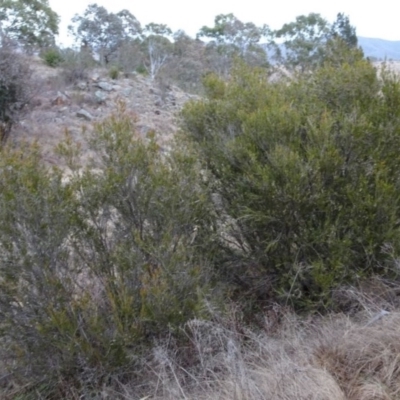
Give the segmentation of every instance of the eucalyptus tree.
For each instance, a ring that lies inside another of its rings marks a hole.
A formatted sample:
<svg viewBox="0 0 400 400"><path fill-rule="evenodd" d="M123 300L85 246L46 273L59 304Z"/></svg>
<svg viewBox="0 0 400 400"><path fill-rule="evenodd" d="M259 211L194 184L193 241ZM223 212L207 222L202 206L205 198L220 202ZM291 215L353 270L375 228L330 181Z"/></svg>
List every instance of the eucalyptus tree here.
<svg viewBox="0 0 400 400"><path fill-rule="evenodd" d="M0 10L0 31L9 38L16 41L25 48L30 50L35 47L46 47L54 44L55 37L58 33L59 16L50 8L48 0L2 0Z"/></svg>
<svg viewBox="0 0 400 400"><path fill-rule="evenodd" d="M285 24L279 29L273 32L276 61L285 65L286 68L304 71L311 70L325 62L328 56L331 62L333 53L339 59L347 54L347 49L357 49L357 43L356 29L351 25L348 17L342 13L338 14L336 20L331 24L319 14L311 13L308 15L303 15L296 17L295 21Z"/></svg>
<svg viewBox="0 0 400 400"><path fill-rule="evenodd" d="M72 24L69 27L70 34L73 36L80 46L88 47L98 54L101 63L106 65L110 63L116 56L123 43L134 38L138 38L141 33L141 26L139 20L127 10L123 10L117 13L108 12L105 8L96 4L90 4L82 15L75 15L72 20Z"/></svg>
<svg viewBox="0 0 400 400"><path fill-rule="evenodd" d="M259 27L251 22L244 23L232 14L221 14L216 16L214 22L214 27L203 26L197 34L197 39L204 38L208 41L207 46L210 62L214 69L220 74L225 75L229 72L234 58L239 57L251 64L260 65L265 65L267 60L264 48L260 45L260 41L269 35L270 30L266 25Z"/></svg>
<svg viewBox="0 0 400 400"><path fill-rule="evenodd" d="M158 74L172 55L173 50L173 46L170 39L172 36L172 31L168 26L164 24L150 23L145 26L143 30L142 40L143 40L142 44L145 51L145 56L144 65L152 80L155 79Z"/></svg>

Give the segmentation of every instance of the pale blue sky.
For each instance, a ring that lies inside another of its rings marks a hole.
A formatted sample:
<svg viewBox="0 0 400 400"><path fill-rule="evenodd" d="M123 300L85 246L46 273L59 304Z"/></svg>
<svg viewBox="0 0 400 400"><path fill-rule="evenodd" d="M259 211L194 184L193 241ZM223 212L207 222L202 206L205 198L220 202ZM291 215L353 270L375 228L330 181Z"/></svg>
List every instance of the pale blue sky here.
<svg viewBox="0 0 400 400"><path fill-rule="evenodd" d="M216 0L189 1L179 0L141 0L137 1L127 0L49 0L51 7L61 16L60 39L61 43L67 43L67 27L74 13L82 13L89 4L96 3L103 6L109 11L116 12L127 8L143 25L151 22L164 23L170 26L174 32L180 28L193 37L203 25L212 26L215 15L232 13L244 22L253 22L258 25L267 24L274 29L281 27L285 23L294 20L296 16L313 12L319 13L330 22L334 20L338 12L343 12L349 16L351 22L357 29L357 34L361 36L400 41L400 2L395 0L366 1L346 0L336 0L332 1L320 0L280 0L268 1L244 0L240 1Z"/></svg>

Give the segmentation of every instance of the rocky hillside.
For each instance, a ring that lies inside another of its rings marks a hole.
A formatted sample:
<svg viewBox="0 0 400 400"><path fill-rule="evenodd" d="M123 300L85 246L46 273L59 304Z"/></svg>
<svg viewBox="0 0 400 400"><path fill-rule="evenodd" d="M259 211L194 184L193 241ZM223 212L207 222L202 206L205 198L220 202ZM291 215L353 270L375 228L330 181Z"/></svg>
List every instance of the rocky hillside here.
<svg viewBox="0 0 400 400"><path fill-rule="evenodd" d="M10 141L16 143L23 141L33 142L37 141L43 150L43 160L50 165L59 165L60 159L54 154L54 148L65 136L67 131L74 142L81 142L84 151L87 147L83 139L82 130L92 130L94 123L101 121L113 113L119 103L123 102L136 120L137 134L144 138L149 132L154 131L162 148L166 149L171 138L178 128L177 121L178 113L185 102L197 96L184 92L175 86L152 80L146 76L138 74L133 74L128 78L122 76L118 79L111 79L107 70L98 69L90 70L85 79L76 79L74 83L67 84L62 69L55 69L47 66L39 59L34 59L29 61L33 69L34 93L30 107L23 116L19 123L14 126L10 136ZM400 62L391 61L387 63L390 69L399 72L400 68ZM374 63L379 70L382 66L382 62Z"/></svg>
<svg viewBox="0 0 400 400"><path fill-rule="evenodd" d="M33 142L37 141L43 150L43 158L46 163L56 164L60 162L53 150L55 145L64 138L67 131L75 142L81 142L85 151L85 144L82 140L82 130L91 130L94 123L99 122L114 112L119 103L123 102L136 119L137 133L144 138L148 132L155 131L161 147L167 147L169 139L177 129L177 113L185 102L195 96L182 92L179 88L154 81L145 76L137 74L127 78L123 77L114 80L109 77L107 71L98 69L90 71L87 75L87 79L80 79L72 84L66 84L63 75L63 71L45 66L40 60L34 60L33 64L35 88L31 106L20 121L14 127L9 140L15 143L23 141Z"/></svg>

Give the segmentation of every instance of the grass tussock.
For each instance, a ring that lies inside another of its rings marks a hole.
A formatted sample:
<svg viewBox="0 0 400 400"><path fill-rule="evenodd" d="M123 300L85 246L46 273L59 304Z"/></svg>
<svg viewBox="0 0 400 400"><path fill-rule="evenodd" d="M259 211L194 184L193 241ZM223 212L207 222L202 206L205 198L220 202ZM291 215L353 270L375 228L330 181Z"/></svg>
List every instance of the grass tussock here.
<svg viewBox="0 0 400 400"><path fill-rule="evenodd" d="M186 338L186 345L176 341L173 334L161 340L155 340L153 345L136 366L140 371L140 380L124 380L123 375L109 375L94 387L82 379L82 386L78 389L65 382L58 382L58 387L64 387L63 399L91 398L102 399L145 399L150 400L195 399L248 400L269 399L290 400L294 399L321 400L382 400L397 399L400 392L400 311L391 304L375 303L375 307L363 308L350 317L342 313L331 314L326 316L302 317L287 309L277 307L265 313L262 327L249 329L243 324L241 313L235 309L222 316L215 313L212 320L192 319L183 326L182 332ZM43 387L22 385L6 372L6 347L3 347L0 369L1 399L30 399L47 398ZM382 306L391 311L377 319L377 309ZM358 291L360 299L369 297L368 293ZM387 293L394 292L386 288Z"/></svg>
<svg viewBox="0 0 400 400"><path fill-rule="evenodd" d="M153 356L157 366L152 370L155 374L154 392L149 395L149 399L235 399L239 400L272 399L288 400L295 399L359 400L363 399L397 399L400 392L400 312L395 310L373 322L374 310L364 310L353 318L340 314L306 320L288 311L284 312L278 331L272 334L268 329L271 317L265 319L265 329L257 332L237 330L234 321L214 322L194 320L187 324L186 329L191 332L192 355L196 360L194 368L186 370L177 362L175 353L164 348L158 348Z"/></svg>

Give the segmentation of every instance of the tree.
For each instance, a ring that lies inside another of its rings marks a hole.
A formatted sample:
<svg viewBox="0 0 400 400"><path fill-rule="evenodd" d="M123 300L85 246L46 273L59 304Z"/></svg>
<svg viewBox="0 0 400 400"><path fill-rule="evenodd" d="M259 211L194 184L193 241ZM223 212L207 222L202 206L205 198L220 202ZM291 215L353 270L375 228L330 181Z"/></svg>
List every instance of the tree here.
<svg viewBox="0 0 400 400"><path fill-rule="evenodd" d="M83 15L75 15L72 20L73 24L69 26L69 30L81 46L89 46L99 55L101 64L109 64L116 55L119 49L124 42L133 38L137 38L141 32L141 26L138 20L127 10L123 10L115 14L109 12L103 7L96 4L92 4L88 6Z"/></svg>
<svg viewBox="0 0 400 400"><path fill-rule="evenodd" d="M269 33L269 28L265 25L262 27L258 27L252 22L245 23L241 21L232 14L221 14L215 17L214 27L203 26L197 35L197 38L204 38L211 39L207 46L209 56L214 56L213 62L218 66L222 75L226 74L229 70L235 57L239 57L256 65L266 64L266 55L265 51L259 44L261 38Z"/></svg>
<svg viewBox="0 0 400 400"><path fill-rule="evenodd" d="M303 71L312 69L324 63L328 57L331 62L334 55L339 60L356 53L348 53L348 49L353 49L357 48L357 39L355 27L351 26L349 18L342 13L339 13L335 22L331 24L319 14L312 13L306 16L302 15L297 17L295 21L284 25L281 29L273 32L273 36L279 41L283 40L283 44L278 44L274 43L277 60L282 63L289 69L299 69Z"/></svg>
<svg viewBox="0 0 400 400"><path fill-rule="evenodd" d="M44 47L54 44L54 36L58 34L58 29L59 17L50 7L47 0L2 0L2 4L0 8L0 30L10 38L19 42L26 48L30 49L35 46Z"/></svg>
<svg viewBox="0 0 400 400"><path fill-rule="evenodd" d="M161 69L166 63L169 57L171 56L173 47L168 37L172 35L172 31L166 24L159 24L151 23L146 25L143 31L143 44L147 51L147 60L144 64L152 80L156 77Z"/></svg>
<svg viewBox="0 0 400 400"><path fill-rule="evenodd" d="M350 22L349 17L342 13L338 13L336 20L332 25L331 30L331 36L335 38L337 37L342 39L348 46L353 48L357 47L358 43L356 32L356 28L351 25Z"/></svg>
<svg viewBox="0 0 400 400"><path fill-rule="evenodd" d="M328 35L330 31L328 22L318 14L312 13L307 16L303 15L296 17L295 21L290 23L284 24L281 29L274 32L274 36L278 39L283 40L283 52L278 45L276 53L278 60L285 63L286 67L295 68L299 67L303 70L310 68L319 62Z"/></svg>
<svg viewBox="0 0 400 400"><path fill-rule="evenodd" d="M173 48L173 52L168 62L163 71L163 75L165 75L185 91L190 92L198 92L202 90L201 76L206 72L205 51L205 46L200 40L192 38L182 31L178 31L174 33Z"/></svg>
<svg viewBox="0 0 400 400"><path fill-rule="evenodd" d="M220 45L231 45L233 49L239 52L242 56L254 46L258 44L263 35L264 36L268 29L266 26L258 27L253 23L244 23L237 18L232 14L221 14L215 17L215 23L214 27L203 26L197 35L198 38L205 37L211 39Z"/></svg>

